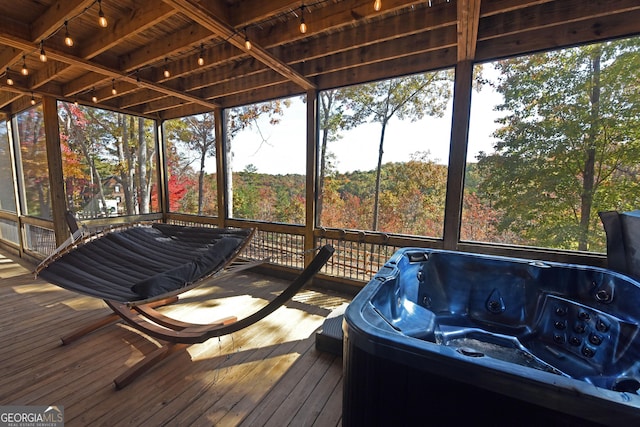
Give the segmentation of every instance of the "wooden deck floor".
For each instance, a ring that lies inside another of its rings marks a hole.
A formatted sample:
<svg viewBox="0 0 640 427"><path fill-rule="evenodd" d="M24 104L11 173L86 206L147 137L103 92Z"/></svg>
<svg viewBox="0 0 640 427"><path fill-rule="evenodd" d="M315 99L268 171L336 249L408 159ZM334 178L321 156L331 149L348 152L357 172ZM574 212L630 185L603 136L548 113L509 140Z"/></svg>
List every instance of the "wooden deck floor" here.
<svg viewBox="0 0 640 427"><path fill-rule="evenodd" d="M144 375L122 390L115 390L112 380L126 368L157 347L157 342L121 324L110 325L67 346L61 346L59 337L111 312L102 301L77 295L34 278L29 266L0 251L0 334L3 344L0 348L0 405L63 405L66 426L162 425L245 426L335 426L341 424L342 375L342 359L316 350L314 336L331 310L347 301L344 297L317 290L304 290L291 301L257 324L233 334L189 347ZM174 317L203 322L234 314L240 318L263 305L286 286L286 282L251 273L240 273L224 283L198 288L183 296L180 302L164 309Z"/></svg>

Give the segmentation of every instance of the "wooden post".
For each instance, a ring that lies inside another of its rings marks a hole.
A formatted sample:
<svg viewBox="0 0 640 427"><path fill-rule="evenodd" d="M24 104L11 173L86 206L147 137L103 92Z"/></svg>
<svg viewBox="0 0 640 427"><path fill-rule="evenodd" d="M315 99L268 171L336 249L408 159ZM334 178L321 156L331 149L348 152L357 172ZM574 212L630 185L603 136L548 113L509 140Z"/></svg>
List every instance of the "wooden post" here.
<svg viewBox="0 0 640 427"><path fill-rule="evenodd" d="M215 108L214 111L216 158L216 176L217 194L218 226L224 227L230 210L227 209L228 197L230 193L228 182L231 178L227 176L226 164L227 166L226 151L227 142L225 141L226 137L226 126L224 122L225 115L223 108Z"/></svg>
<svg viewBox="0 0 640 427"><path fill-rule="evenodd" d="M167 222L168 216L170 210L168 178L168 166L166 152L166 138L162 120L154 120L155 130L154 134L155 138L157 157L156 155L158 176L157 175L158 197L159 208L162 214L163 222Z"/></svg>
<svg viewBox="0 0 640 427"><path fill-rule="evenodd" d="M69 236L69 231L65 219L67 207L63 173L57 110L57 102L55 98L48 96L43 96L43 107L44 125L48 166L49 182L50 186L53 227L56 239L56 245L61 245Z"/></svg>
<svg viewBox="0 0 640 427"><path fill-rule="evenodd" d="M317 188L317 179L316 181L318 153L317 155L317 135L318 131L317 126L317 90L312 89L307 91L306 100L307 110L306 121L307 129L306 142L307 140L306 157L306 190L305 203L306 207L305 224L305 232L304 247L306 251L315 247L314 231L316 224L316 205L317 199L316 194ZM315 254L310 251L305 255L305 265L308 265Z"/></svg>
<svg viewBox="0 0 640 427"><path fill-rule="evenodd" d="M467 150L471 95L471 89L473 73L473 61L467 60L458 63L456 67L454 93L450 149L447 181L444 228L444 249L456 250L460 236L460 228L462 217L462 203Z"/></svg>

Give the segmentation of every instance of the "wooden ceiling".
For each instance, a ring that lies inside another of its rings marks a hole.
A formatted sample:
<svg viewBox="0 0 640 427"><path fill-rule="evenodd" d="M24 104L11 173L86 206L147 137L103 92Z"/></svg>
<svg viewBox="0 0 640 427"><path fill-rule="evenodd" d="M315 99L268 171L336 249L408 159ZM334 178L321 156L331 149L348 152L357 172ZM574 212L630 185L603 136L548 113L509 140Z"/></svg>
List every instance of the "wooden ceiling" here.
<svg viewBox="0 0 640 427"><path fill-rule="evenodd" d="M376 11L372 0L121 0L11 0L0 2L0 110L7 114L19 112L44 95L153 118L168 119L211 110L378 79L452 66L461 61L481 61L545 49L640 33L640 0L383 0L381 9ZM109 20L106 29L98 26L99 10ZM72 48L64 44L66 31L75 40ZM303 16L308 29L304 35L298 29ZM45 63L38 58L43 47L47 58ZM244 47L247 37L252 42L251 50ZM27 76L20 74L24 63L29 72ZM205 65L197 64L201 55ZM15 82L7 85L7 76ZM165 66L171 75L164 76Z"/></svg>

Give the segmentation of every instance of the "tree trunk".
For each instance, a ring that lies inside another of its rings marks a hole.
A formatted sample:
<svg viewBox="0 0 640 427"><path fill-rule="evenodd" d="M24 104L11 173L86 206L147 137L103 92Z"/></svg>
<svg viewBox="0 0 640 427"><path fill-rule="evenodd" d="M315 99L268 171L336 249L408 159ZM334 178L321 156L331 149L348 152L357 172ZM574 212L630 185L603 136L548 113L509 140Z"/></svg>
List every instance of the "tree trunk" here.
<svg viewBox="0 0 640 427"><path fill-rule="evenodd" d="M381 175L382 159L384 150L383 149L385 133L387 122L386 118L382 123L382 127L379 146L379 152L377 166L375 187L374 204L372 231L378 231L379 211L379 204L381 181Z"/></svg>
<svg viewBox="0 0 640 427"><path fill-rule="evenodd" d="M600 67L601 53L597 52L592 59L593 72L590 99L591 104L590 119L590 127L584 161L583 191L581 197L580 230L578 249L582 251L588 250L588 235L594 192L595 174L596 141L599 124L599 108L601 87L600 78Z"/></svg>
<svg viewBox="0 0 640 427"><path fill-rule="evenodd" d="M320 161L318 182L317 191L317 204L316 209L317 220L321 222L323 206L323 194L326 171L326 153L329 131L328 127L329 116L332 106L334 92L326 92L320 95L323 121L322 126L322 132L320 152Z"/></svg>
<svg viewBox="0 0 640 427"><path fill-rule="evenodd" d="M148 158L147 157L147 149L144 136L144 118L138 118L138 180L140 212L144 214L149 213L150 196L150 192L148 188L147 165Z"/></svg>
<svg viewBox="0 0 640 427"><path fill-rule="evenodd" d="M203 134L203 149L201 153L200 160L200 167L198 177L198 215L202 215L204 199L204 188L205 168L206 152L207 154L206 146L207 148L206 134Z"/></svg>

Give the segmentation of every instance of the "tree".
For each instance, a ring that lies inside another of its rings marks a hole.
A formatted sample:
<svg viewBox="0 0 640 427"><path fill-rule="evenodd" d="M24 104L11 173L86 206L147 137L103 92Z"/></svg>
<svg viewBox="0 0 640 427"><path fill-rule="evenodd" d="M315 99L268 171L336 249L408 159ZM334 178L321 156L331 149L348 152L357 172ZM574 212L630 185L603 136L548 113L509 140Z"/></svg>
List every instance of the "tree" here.
<svg viewBox="0 0 640 427"><path fill-rule="evenodd" d="M197 215L203 215L204 199L205 166L207 158L211 157L215 157L215 122L213 113L205 113L198 115L185 117L179 121L183 126L177 125L167 127L169 137L176 141L185 144L188 150L196 154L196 160L198 165L197 206Z"/></svg>
<svg viewBox="0 0 640 427"><path fill-rule="evenodd" d="M496 68L502 73L495 89L504 96L504 103L497 107L506 114L499 122L502 126L494 135L499 138L493 154L480 156L478 166L484 178L479 188L495 201L494 207L504 213L499 224L500 229L524 237L530 244L567 249L587 250L593 247L603 250L601 234L595 231L599 221L596 211L628 208L639 203L638 159L640 155L640 81L637 71L640 67L640 40L630 39L537 54L498 62Z"/></svg>
<svg viewBox="0 0 640 427"><path fill-rule="evenodd" d="M324 201L325 185L325 179L333 169L332 161L334 157L328 150L328 143L341 139L341 131L349 128L356 123L348 120L345 114L345 98L341 96L338 89L322 91L319 96L319 128L321 133L320 138L320 149L319 156L320 162L318 174L318 190L316 211L318 218L322 219Z"/></svg>
<svg viewBox="0 0 640 427"><path fill-rule="evenodd" d="M155 143L150 134L150 127L145 119L88 107L77 106L62 101L58 110L64 163L63 168L69 197L89 216L109 215L107 201L112 196L113 188L105 188L106 183L121 185L124 196L124 210L126 214L148 213L154 199L151 195L156 176L155 159ZM77 164L80 158L85 165L84 178L76 176L81 167ZM74 155L64 153L65 143ZM70 168L75 164L75 169Z"/></svg>
<svg viewBox="0 0 640 427"><path fill-rule="evenodd" d="M340 90L340 97L346 100L350 111L349 122L353 125L369 121L381 124L376 173L373 208L372 230L378 230L381 177L385 135L390 120L394 117L403 120L417 121L427 115L438 117L442 115L451 96L451 89L452 73L447 71L439 71L406 77L396 78L347 88Z"/></svg>
<svg viewBox="0 0 640 427"><path fill-rule="evenodd" d="M263 136L259 119L262 117L267 119L270 125L274 125L278 124L285 108L290 105L290 100L286 99L284 100L276 100L234 108L226 111L226 127L227 135L226 154L227 176L230 178L227 183L227 196L229 212L229 216L234 216L234 210L236 206L243 206L242 212L248 216L239 216L243 218L262 219L257 216L258 212L257 207L251 205L256 203L258 199L253 197L244 198L239 204L234 200L233 179L234 175L232 165L233 156L232 147L232 141L239 132L245 129L255 129L261 141L259 149L264 144L268 143L267 139ZM256 173L248 171L247 174Z"/></svg>

